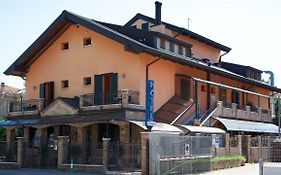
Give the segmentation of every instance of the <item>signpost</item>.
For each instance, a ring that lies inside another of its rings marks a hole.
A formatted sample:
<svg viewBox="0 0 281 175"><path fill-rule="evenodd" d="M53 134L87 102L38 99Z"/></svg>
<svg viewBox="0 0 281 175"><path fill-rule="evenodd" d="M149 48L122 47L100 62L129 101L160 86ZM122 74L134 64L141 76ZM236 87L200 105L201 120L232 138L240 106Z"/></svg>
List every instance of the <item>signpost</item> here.
<svg viewBox="0 0 281 175"><path fill-rule="evenodd" d="M152 80L147 80L146 83L146 117L145 124L149 132L150 132L154 124L155 124L154 119L154 81Z"/></svg>

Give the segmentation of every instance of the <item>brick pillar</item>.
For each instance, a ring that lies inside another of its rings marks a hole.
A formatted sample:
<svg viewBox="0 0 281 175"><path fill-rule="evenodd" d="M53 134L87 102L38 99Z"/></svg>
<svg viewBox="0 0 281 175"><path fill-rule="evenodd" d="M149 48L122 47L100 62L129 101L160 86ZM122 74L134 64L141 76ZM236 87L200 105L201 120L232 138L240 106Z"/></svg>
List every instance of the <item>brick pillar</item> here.
<svg viewBox="0 0 281 175"><path fill-rule="evenodd" d="M78 163L85 163L86 155L86 137L85 128L81 126L77 127L77 145L81 146L80 147L80 153L81 153L78 159Z"/></svg>
<svg viewBox="0 0 281 175"><path fill-rule="evenodd" d="M120 126L120 142L124 144L125 144L125 146L123 152L124 160L126 165L129 165L130 163L130 145L129 147L130 139L130 130L129 128L130 126L128 122L124 123L123 122Z"/></svg>
<svg viewBox="0 0 281 175"><path fill-rule="evenodd" d="M229 142L230 136L227 132L225 135L225 155L229 155L230 153L230 143Z"/></svg>
<svg viewBox="0 0 281 175"><path fill-rule="evenodd" d="M147 146L148 146L148 133L146 132L141 132L141 167L142 175L147 175L150 173L146 171L148 170L148 169L147 165L148 160L149 162L149 158L147 157L149 149Z"/></svg>
<svg viewBox="0 0 281 175"><path fill-rule="evenodd" d="M122 89L121 94L122 92L122 104L124 108L127 108L129 103L129 90L127 89Z"/></svg>
<svg viewBox="0 0 281 175"><path fill-rule="evenodd" d="M6 143L7 141L6 148L8 154L9 154L11 146L14 140L15 132L14 128L10 127L7 127L7 128Z"/></svg>
<svg viewBox="0 0 281 175"><path fill-rule="evenodd" d="M245 156L247 162L251 162L251 150L250 152L251 144L251 135L245 135L244 134L243 139L244 144L242 145L243 147L242 149L245 151L242 151L242 155Z"/></svg>
<svg viewBox="0 0 281 175"><path fill-rule="evenodd" d="M238 143L239 155L242 155L242 135L237 135L238 139Z"/></svg>
<svg viewBox="0 0 281 175"><path fill-rule="evenodd" d="M103 156L103 162L102 160L104 171L107 171L108 169L109 159L108 154L109 156L109 148L110 138L103 138L103 153L102 158Z"/></svg>
<svg viewBox="0 0 281 175"><path fill-rule="evenodd" d="M23 137L18 137L17 140L18 138L17 149L17 163L19 168L22 168L23 167L24 159L24 143L26 139Z"/></svg>
<svg viewBox="0 0 281 175"><path fill-rule="evenodd" d="M259 154L259 159L263 158L262 157L262 147L261 136L258 136L258 148L259 152L258 150Z"/></svg>
<svg viewBox="0 0 281 175"><path fill-rule="evenodd" d="M62 164L63 164L67 163L68 147L68 141L69 137L67 136L58 136L58 165L57 165L60 170L62 168Z"/></svg>

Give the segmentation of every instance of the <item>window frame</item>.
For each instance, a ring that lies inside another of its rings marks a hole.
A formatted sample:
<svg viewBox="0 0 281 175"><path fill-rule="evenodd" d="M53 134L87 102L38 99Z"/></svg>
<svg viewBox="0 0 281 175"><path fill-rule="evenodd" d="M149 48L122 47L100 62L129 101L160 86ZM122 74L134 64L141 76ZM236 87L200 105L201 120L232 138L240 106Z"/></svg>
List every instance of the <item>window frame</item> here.
<svg viewBox="0 0 281 175"><path fill-rule="evenodd" d="M69 80L62 80L61 83L61 87L62 89L66 89L69 88Z"/></svg>
<svg viewBox="0 0 281 175"><path fill-rule="evenodd" d="M91 86L92 84L92 77L84 77L83 80L83 86ZM89 84L86 82L90 81L90 83Z"/></svg>
<svg viewBox="0 0 281 175"><path fill-rule="evenodd" d="M92 39L89 35L89 37L84 37L83 40L83 46L85 47L93 45L92 44ZM90 43L87 42L90 41Z"/></svg>
<svg viewBox="0 0 281 175"><path fill-rule="evenodd" d="M61 50L64 51L68 51L69 49L69 43L67 40L66 42L62 42L61 45Z"/></svg>

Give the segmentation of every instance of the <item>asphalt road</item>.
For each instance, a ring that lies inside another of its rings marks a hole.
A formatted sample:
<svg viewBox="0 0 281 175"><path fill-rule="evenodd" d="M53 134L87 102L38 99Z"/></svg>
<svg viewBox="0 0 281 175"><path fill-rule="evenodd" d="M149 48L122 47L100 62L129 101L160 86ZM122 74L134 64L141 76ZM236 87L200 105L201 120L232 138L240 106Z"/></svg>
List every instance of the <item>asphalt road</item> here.
<svg viewBox="0 0 281 175"><path fill-rule="evenodd" d="M68 172L55 170L39 169L6 169L0 169L0 175L91 175L102 175L100 174L89 173L73 172Z"/></svg>

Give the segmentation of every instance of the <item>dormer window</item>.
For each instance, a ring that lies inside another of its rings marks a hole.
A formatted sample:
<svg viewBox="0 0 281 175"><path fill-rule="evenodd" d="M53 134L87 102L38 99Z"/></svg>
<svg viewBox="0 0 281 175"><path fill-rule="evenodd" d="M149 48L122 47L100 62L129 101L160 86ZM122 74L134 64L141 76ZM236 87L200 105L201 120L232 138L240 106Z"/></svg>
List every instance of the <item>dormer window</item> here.
<svg viewBox="0 0 281 175"><path fill-rule="evenodd" d="M92 37L86 37L88 38L83 38L83 46L88 46L92 45L91 38Z"/></svg>
<svg viewBox="0 0 281 175"><path fill-rule="evenodd" d="M183 55L183 46L179 45L178 48L178 54Z"/></svg>
<svg viewBox="0 0 281 175"><path fill-rule="evenodd" d="M67 42L63 42L61 45L61 50L69 50L69 43Z"/></svg>
<svg viewBox="0 0 281 175"><path fill-rule="evenodd" d="M170 42L169 46L169 50L172 52L176 51L175 50L175 44L172 42Z"/></svg>
<svg viewBox="0 0 281 175"><path fill-rule="evenodd" d="M144 30L149 30L149 23L148 22L146 23L142 23L141 25L141 29Z"/></svg>
<svg viewBox="0 0 281 175"><path fill-rule="evenodd" d="M160 47L161 49L165 49L165 40L162 38L160 38Z"/></svg>

